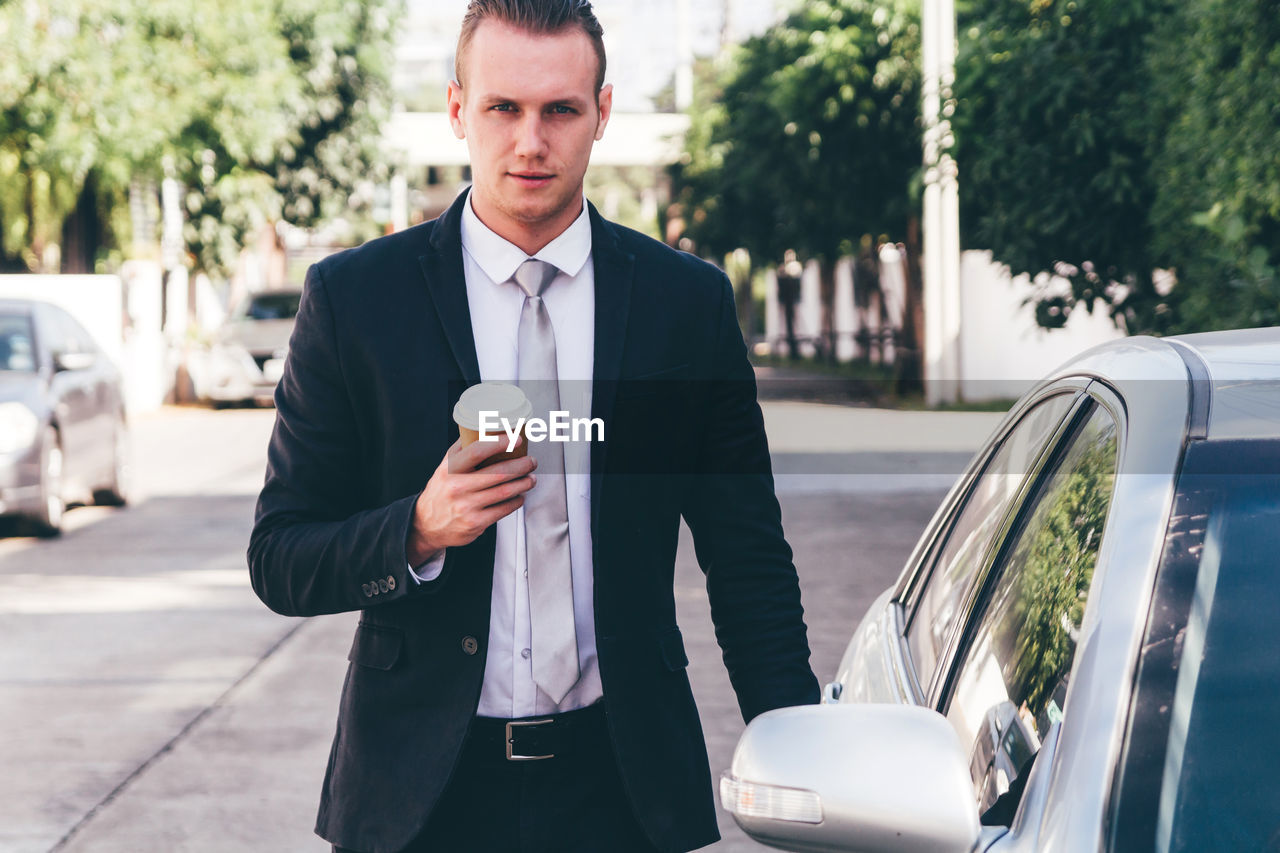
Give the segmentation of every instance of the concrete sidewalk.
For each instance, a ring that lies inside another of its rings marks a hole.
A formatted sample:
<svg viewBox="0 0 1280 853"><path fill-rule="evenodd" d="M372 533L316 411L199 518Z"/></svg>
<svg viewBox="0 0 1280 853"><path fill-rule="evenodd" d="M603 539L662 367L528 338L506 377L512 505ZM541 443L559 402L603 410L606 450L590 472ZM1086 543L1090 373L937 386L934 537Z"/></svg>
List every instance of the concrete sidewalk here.
<svg viewBox="0 0 1280 853"><path fill-rule="evenodd" d="M139 424L135 438L153 460L139 505L119 513L89 508L71 512L72 528L61 543L0 539L0 627L13 642L0 656L0 721L6 731L7 780L0 782L0 852L57 851L113 852L327 851L329 847L311 833L356 614L293 620L267 612L249 589L243 558L272 412L178 410ZM801 578L815 673L829 679L862 610L894 578L953 475L1000 417L986 414L898 412L796 403L768 403L765 410L779 481L785 526ZM724 770L743 725L711 629L705 590L685 529L677 567L677 604L691 662L689 672L704 723L714 776ZM714 853L759 850L721 813L722 841ZM225 447L224 455L193 453L190 441Z"/></svg>

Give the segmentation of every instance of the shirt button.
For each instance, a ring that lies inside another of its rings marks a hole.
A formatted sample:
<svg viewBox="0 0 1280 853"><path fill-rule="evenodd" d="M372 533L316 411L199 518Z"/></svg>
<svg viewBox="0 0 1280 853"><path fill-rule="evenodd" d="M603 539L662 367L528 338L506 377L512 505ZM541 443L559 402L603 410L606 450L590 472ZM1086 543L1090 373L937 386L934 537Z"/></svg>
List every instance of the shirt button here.
<svg viewBox="0 0 1280 853"><path fill-rule="evenodd" d="M475 637L467 635L462 638L462 648L465 654L470 655L475 655L478 650L478 643Z"/></svg>
<svg viewBox="0 0 1280 853"><path fill-rule="evenodd" d="M526 568L523 573L523 575L526 579L528 576L528 571Z"/></svg>
<svg viewBox="0 0 1280 853"><path fill-rule="evenodd" d="M531 655L531 649L526 648L521 651L521 657L525 659L529 659Z"/></svg>

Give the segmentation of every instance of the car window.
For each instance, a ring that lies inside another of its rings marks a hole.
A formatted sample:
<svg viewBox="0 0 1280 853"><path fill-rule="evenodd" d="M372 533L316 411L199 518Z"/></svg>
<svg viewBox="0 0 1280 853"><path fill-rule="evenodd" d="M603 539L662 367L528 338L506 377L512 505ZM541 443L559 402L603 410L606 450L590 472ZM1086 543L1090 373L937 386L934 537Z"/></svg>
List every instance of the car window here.
<svg viewBox="0 0 1280 853"><path fill-rule="evenodd" d="M0 370L30 372L36 370L36 365L31 324L29 316L15 315L0 315Z"/></svg>
<svg viewBox="0 0 1280 853"><path fill-rule="evenodd" d="M77 353L95 353L99 350L92 336L76 318L68 313L64 313L63 320L67 327L67 333L75 340Z"/></svg>
<svg viewBox="0 0 1280 853"><path fill-rule="evenodd" d="M994 454L963 504L940 551L907 631L907 642L918 681L923 689L928 690L947 642L963 616L973 583L1027 474L1032 470L1045 445L1072 405L1074 393L1065 393L1044 400L1027 413Z"/></svg>
<svg viewBox="0 0 1280 853"><path fill-rule="evenodd" d="M1061 720L1069 674L1113 490L1117 460L1117 424L1105 409L1095 406L1048 467L1020 510L1018 521L989 576L953 685L944 701L944 711L971 755L971 771L979 808L984 811L1011 786L1054 722Z"/></svg>
<svg viewBox="0 0 1280 853"><path fill-rule="evenodd" d="M48 305L43 307L43 321L41 328L48 351L54 354L64 354L75 353L79 351L79 344L69 316L61 309Z"/></svg>
<svg viewBox="0 0 1280 853"><path fill-rule="evenodd" d="M1143 645L1111 849L1169 851L1235 850L1268 851L1280 850L1280 778L1274 768L1280 750L1280 656L1275 653L1275 624L1280 602L1280 443L1272 439L1194 443L1186 454Z"/></svg>
<svg viewBox="0 0 1280 853"><path fill-rule="evenodd" d="M254 320L266 320L291 319L296 316L300 302L300 293L274 293L258 295L252 298L246 310L246 316Z"/></svg>

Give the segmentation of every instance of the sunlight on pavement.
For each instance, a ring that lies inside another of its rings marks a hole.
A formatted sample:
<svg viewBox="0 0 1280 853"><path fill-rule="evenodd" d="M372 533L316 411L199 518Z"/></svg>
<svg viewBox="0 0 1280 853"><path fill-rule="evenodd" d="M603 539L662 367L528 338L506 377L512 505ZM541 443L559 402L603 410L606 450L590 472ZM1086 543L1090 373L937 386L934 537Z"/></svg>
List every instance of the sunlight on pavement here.
<svg viewBox="0 0 1280 853"><path fill-rule="evenodd" d="M85 575L12 574L5 578L5 596L0 602L0 614L41 614L108 613L173 610L178 609L242 609L251 596L245 571L237 569L171 572L143 577L117 577Z"/></svg>
<svg viewBox="0 0 1280 853"><path fill-rule="evenodd" d="M793 402L765 402L762 407L771 452L841 453L879 451L942 452L972 452L981 446L1003 417L1004 413L905 411Z"/></svg>

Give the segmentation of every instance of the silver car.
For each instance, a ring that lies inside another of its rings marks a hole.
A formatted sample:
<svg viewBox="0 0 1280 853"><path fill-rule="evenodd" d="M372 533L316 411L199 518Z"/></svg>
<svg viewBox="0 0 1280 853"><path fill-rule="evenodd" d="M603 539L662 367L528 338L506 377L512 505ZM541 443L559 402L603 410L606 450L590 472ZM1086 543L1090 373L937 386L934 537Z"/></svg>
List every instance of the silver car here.
<svg viewBox="0 0 1280 853"><path fill-rule="evenodd" d="M227 319L215 336L198 387L200 395L217 406L240 403L270 404L281 375L302 292L297 286L256 293L247 298Z"/></svg>
<svg viewBox="0 0 1280 853"><path fill-rule="evenodd" d="M65 508L71 504L125 505L128 496L129 444L122 376L85 328L64 309L38 300L2 299L0 303L0 517L14 516L29 522L37 535L51 537L61 533Z"/></svg>
<svg viewBox="0 0 1280 853"><path fill-rule="evenodd" d="M723 803L749 835L783 849L867 851L1280 851L1280 425L1280 328L1163 338L1130 338L1094 349L1062 368L1019 401L952 489L923 535L899 580L874 603L854 634L822 706L778 710L751 722L720 785Z"/></svg>

